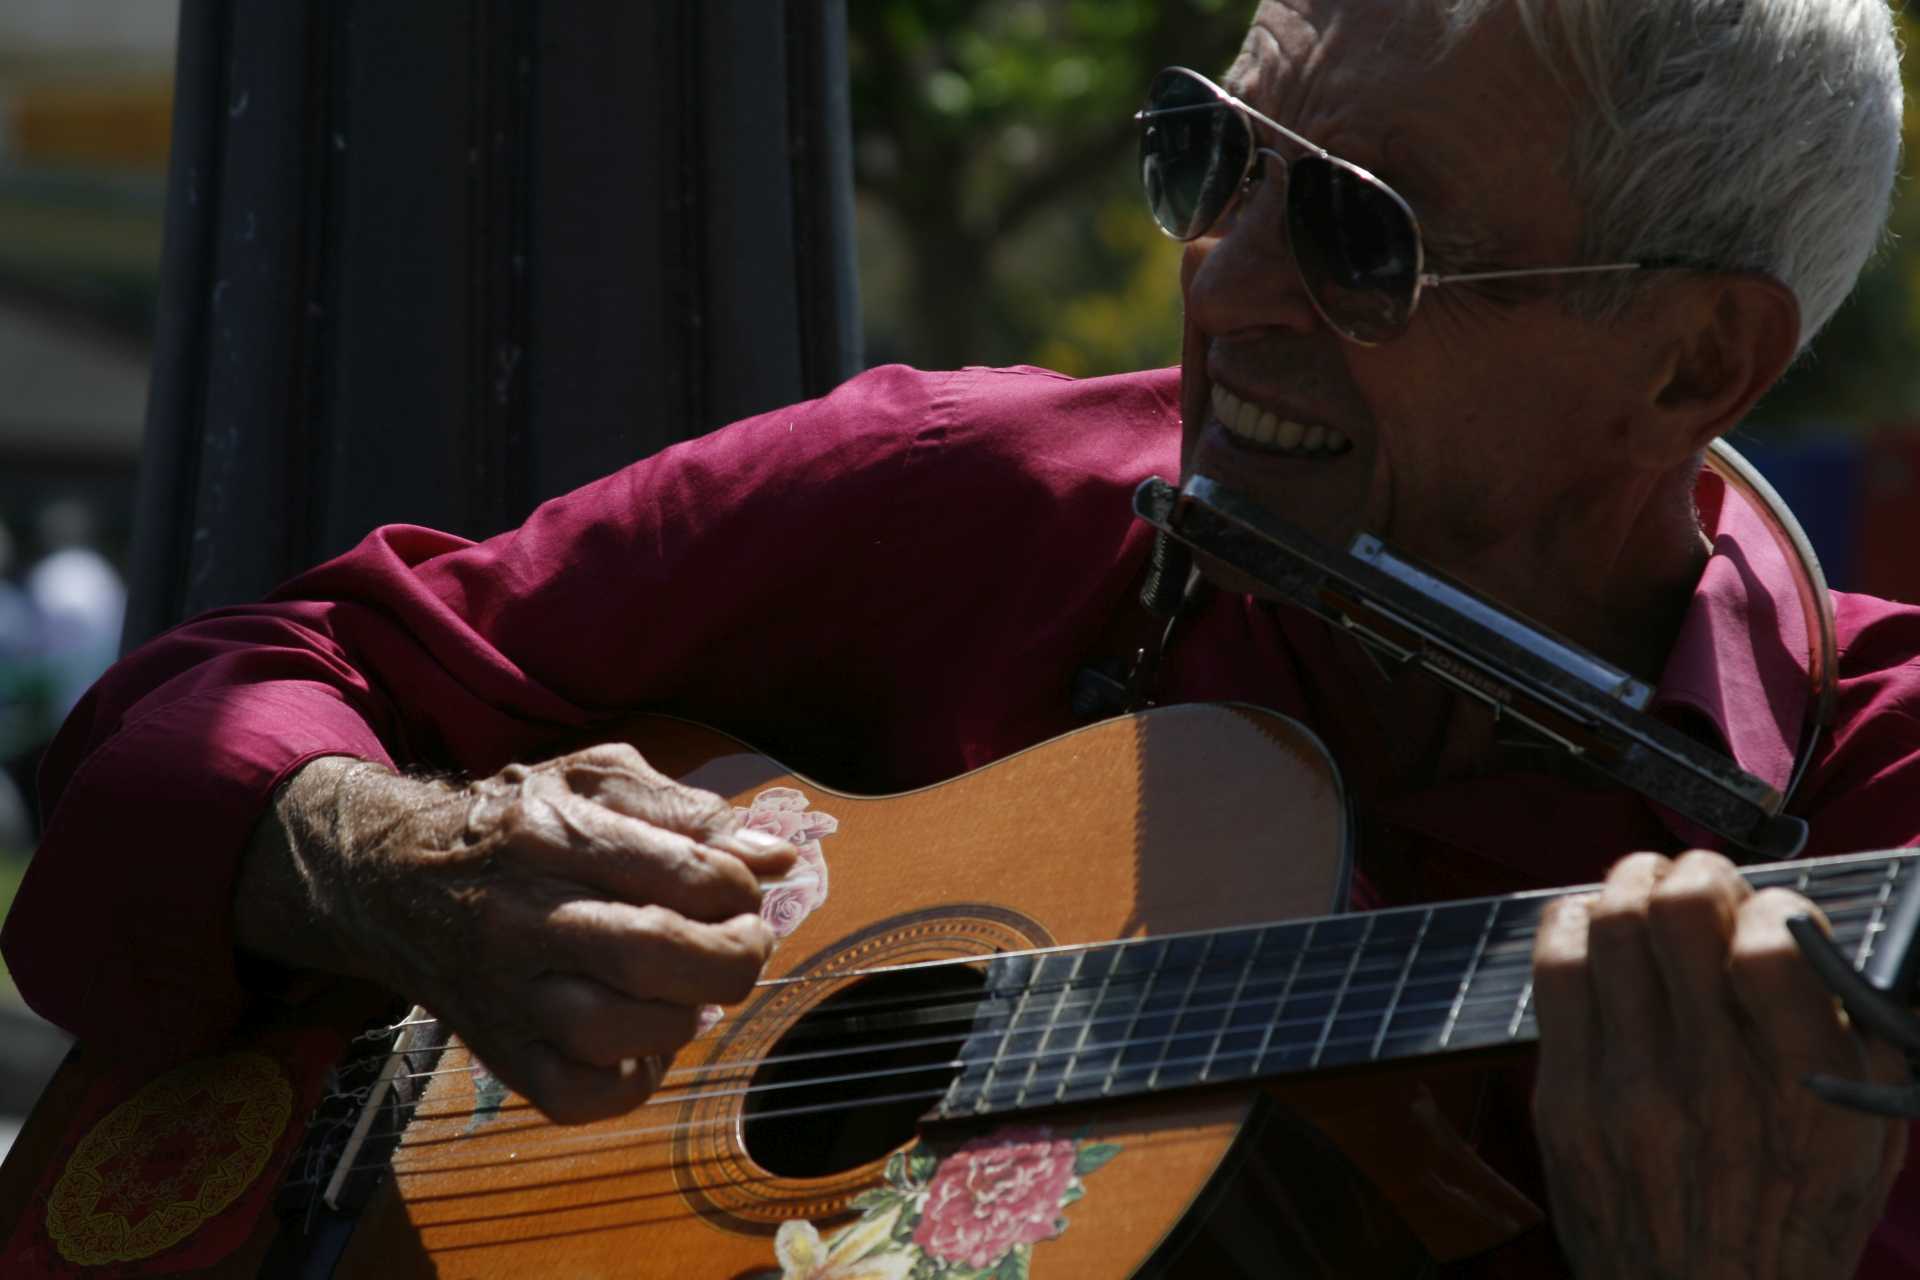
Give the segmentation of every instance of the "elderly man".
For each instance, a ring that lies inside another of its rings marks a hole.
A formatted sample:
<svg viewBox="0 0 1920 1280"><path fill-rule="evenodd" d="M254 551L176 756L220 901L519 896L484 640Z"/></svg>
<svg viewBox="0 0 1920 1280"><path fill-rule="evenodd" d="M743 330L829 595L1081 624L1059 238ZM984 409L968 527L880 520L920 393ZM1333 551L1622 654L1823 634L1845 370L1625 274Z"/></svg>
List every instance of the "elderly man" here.
<svg viewBox="0 0 1920 1280"><path fill-rule="evenodd" d="M477 547L418 529L387 529L258 606L197 619L126 660L86 701L50 754L51 826L5 937L22 989L47 1014L104 1043L205 1043L291 970L373 977L435 1008L504 1079L558 1119L590 1119L637 1106L705 1002L739 999L769 952L754 881L790 866L790 849L734 826L724 804L662 780L625 748L553 754L611 716L656 707L715 721L824 779L893 788L940 779L1071 727L1074 671L1121 649L1149 538L1127 515L1132 485L1154 471L1214 476L1331 543L1365 528L1658 684L1657 710L1779 786L1790 773L1807 680L1776 641L1793 589L1753 514L1699 470L1707 443L1735 426L1837 306L1881 232L1898 144L1901 89L1882 0L1484 0L1265 0L1225 88L1167 72L1149 104L1149 196L1164 227L1193 243L1185 261L1186 341L1181 371L1075 383L1031 370L868 374L821 401L739 424L546 505L522 529ZM1219 566L1159 663L1155 699L1243 698L1300 716L1328 738L1362 811L1361 905L1605 880L1602 892L1551 909L1538 936L1537 1154L1566 1262L1578 1276L1815 1276L1911 1274L1920 1256L1910 1205L1883 1219L1906 1127L1823 1105L1798 1083L1806 1070L1901 1081L1903 1056L1854 1030L1797 955L1783 922L1804 900L1748 888L1721 855L1691 852L1662 810L1515 755L1469 702L1372 662L1319 623L1252 598ZM1920 839L1919 612L1841 595L1839 716L1797 794L1817 854ZM1485 1098L1486 1146L1526 1125L1512 1089Z"/></svg>

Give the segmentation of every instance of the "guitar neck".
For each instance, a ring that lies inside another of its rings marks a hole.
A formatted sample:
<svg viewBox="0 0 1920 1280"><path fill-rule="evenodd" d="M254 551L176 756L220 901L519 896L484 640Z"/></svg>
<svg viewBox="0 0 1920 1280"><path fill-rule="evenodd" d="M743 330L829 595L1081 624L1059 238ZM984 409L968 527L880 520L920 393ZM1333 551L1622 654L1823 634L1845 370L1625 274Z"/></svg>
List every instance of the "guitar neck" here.
<svg viewBox="0 0 1920 1280"><path fill-rule="evenodd" d="M953 1119L1525 1044L1536 1037L1531 975L1533 939L1545 903L1576 888L1047 950L995 959L960 1060L961 1071L933 1114ZM1761 865L1743 872L1754 887L1792 887L1826 912L1839 945L1864 967L1918 850Z"/></svg>

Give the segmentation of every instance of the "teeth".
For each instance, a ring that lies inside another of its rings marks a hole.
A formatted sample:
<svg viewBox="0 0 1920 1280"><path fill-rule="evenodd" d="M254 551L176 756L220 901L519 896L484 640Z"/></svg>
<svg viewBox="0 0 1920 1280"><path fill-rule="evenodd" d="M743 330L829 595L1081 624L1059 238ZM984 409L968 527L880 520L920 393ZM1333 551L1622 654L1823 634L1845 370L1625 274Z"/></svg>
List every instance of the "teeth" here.
<svg viewBox="0 0 1920 1280"><path fill-rule="evenodd" d="M1238 409L1236 425L1240 433L1258 439L1261 412L1257 406L1243 402Z"/></svg>
<svg viewBox="0 0 1920 1280"><path fill-rule="evenodd" d="M1242 400L1217 384L1211 390L1211 402L1215 416L1235 437L1280 452L1333 455L1343 453L1351 447L1351 440L1342 433L1322 424L1304 424L1277 416L1274 412Z"/></svg>

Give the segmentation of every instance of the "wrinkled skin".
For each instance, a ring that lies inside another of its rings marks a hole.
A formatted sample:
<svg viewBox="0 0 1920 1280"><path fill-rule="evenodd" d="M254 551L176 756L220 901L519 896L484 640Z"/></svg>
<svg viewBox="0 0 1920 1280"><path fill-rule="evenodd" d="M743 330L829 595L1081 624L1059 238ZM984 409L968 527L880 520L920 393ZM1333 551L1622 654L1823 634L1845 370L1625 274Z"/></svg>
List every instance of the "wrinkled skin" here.
<svg viewBox="0 0 1920 1280"><path fill-rule="evenodd" d="M651 769L631 747L605 744L529 767L515 765L463 788L399 777L381 767L334 758L310 764L285 788L257 836L238 903L243 945L294 963L360 975L407 994L441 1017L497 1076L556 1121L581 1122L628 1111L656 1088L664 1061L695 1033L699 1007L746 997L772 949L772 934L758 916L760 876L779 875L793 863L791 847L763 833L740 830L730 806L718 796L673 782ZM303 954L262 903L302 896L326 924L328 955Z"/></svg>
<svg viewBox="0 0 1920 1280"><path fill-rule="evenodd" d="M1785 921L1811 908L1801 896L1777 888L1754 892L1719 854L1695 852L1676 860L1640 853L1617 863L1599 894L1551 903L1535 941L1535 996L1542 1039L1534 1110L1560 1240L1582 1277L1767 1278L1849 1276L1904 1160L1907 1125L1838 1109L1820 1101L1800 1083L1809 1072L1894 1083L1907 1076L1902 1053L1857 1034L1798 952Z"/></svg>

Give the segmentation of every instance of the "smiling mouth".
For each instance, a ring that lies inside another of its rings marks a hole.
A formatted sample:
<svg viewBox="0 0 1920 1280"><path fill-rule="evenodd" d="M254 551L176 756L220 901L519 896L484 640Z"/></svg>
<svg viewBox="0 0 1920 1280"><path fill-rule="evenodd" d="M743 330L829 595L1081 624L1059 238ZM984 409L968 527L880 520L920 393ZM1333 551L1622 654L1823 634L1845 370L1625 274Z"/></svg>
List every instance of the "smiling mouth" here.
<svg viewBox="0 0 1920 1280"><path fill-rule="evenodd" d="M1211 389L1211 407L1215 418L1236 441L1267 452L1302 457L1331 457L1347 453L1352 447L1351 439L1338 431L1320 424L1306 424L1280 417L1273 412L1243 400L1216 383Z"/></svg>

